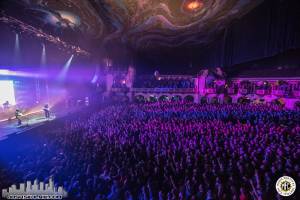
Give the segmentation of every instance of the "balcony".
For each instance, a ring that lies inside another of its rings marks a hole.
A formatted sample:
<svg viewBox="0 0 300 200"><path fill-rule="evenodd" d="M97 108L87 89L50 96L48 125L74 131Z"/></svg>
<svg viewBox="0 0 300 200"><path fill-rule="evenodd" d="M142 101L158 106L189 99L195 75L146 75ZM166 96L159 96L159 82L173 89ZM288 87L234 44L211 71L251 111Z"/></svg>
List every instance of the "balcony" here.
<svg viewBox="0 0 300 200"><path fill-rule="evenodd" d="M216 89L214 88L207 88L206 91L207 94L216 94Z"/></svg>
<svg viewBox="0 0 300 200"><path fill-rule="evenodd" d="M126 88L111 88L111 91L114 92L129 92L129 88L124 87Z"/></svg>
<svg viewBox="0 0 300 200"><path fill-rule="evenodd" d="M133 88L132 91L138 93L136 92L147 93L194 93L196 92L194 88Z"/></svg>
<svg viewBox="0 0 300 200"><path fill-rule="evenodd" d="M276 96L284 96L285 95L285 91L283 90L272 90L272 94Z"/></svg>
<svg viewBox="0 0 300 200"><path fill-rule="evenodd" d="M268 95L271 93L267 90L262 89L258 89L254 92L258 95Z"/></svg>

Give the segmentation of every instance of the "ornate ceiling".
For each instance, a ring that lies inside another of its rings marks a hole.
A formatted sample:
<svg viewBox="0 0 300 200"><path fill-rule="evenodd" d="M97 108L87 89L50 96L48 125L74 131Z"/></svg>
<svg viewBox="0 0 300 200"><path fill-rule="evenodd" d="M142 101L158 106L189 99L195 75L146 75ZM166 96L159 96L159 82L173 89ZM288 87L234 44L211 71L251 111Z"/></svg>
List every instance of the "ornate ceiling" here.
<svg viewBox="0 0 300 200"><path fill-rule="evenodd" d="M18 4L22 3L26 12L38 22L40 28L49 27L58 34L65 35L71 32L87 38L98 40L100 45L106 45L112 42L118 42L136 49L144 49L162 47L172 47L205 44L210 41L236 18L241 16L260 4L264 0L18 0Z"/></svg>

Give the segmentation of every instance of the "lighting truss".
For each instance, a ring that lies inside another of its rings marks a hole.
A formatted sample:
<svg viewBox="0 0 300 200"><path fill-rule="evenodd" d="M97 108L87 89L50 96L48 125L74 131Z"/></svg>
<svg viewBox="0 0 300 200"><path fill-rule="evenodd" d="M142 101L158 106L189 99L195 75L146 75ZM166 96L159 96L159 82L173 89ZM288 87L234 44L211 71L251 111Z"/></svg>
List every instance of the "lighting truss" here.
<svg viewBox="0 0 300 200"><path fill-rule="evenodd" d="M77 46L71 45L62 40L58 37L48 34L44 32L40 29L38 29L15 18L10 16L4 15L0 17L0 21L10 25L12 28L17 29L30 35L33 35L39 38L43 39L56 45L59 49L64 50L70 53L73 53L77 55L90 56L90 53L84 50Z"/></svg>

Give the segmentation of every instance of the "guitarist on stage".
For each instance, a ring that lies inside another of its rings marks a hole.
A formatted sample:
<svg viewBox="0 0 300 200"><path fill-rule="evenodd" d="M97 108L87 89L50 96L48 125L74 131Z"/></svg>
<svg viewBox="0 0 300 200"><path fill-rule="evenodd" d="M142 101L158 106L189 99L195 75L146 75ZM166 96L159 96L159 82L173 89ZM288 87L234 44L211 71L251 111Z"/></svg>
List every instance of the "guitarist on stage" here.
<svg viewBox="0 0 300 200"><path fill-rule="evenodd" d="M15 114L15 116L18 121L18 125L21 125L22 123L21 118L20 118L22 115L21 111L18 109L16 109Z"/></svg>
<svg viewBox="0 0 300 200"><path fill-rule="evenodd" d="M49 119L50 117L50 111L49 106L50 105L46 104L43 109L44 110L45 118Z"/></svg>

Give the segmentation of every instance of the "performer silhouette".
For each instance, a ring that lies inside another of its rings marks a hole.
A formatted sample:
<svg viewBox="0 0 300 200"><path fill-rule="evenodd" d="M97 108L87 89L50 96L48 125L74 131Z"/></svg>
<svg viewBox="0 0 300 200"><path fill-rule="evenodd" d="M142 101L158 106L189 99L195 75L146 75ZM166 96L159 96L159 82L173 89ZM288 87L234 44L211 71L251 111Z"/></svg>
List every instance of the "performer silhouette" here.
<svg viewBox="0 0 300 200"><path fill-rule="evenodd" d="M7 102L3 103L3 106L4 110L8 110L9 108L9 101L5 101Z"/></svg>
<svg viewBox="0 0 300 200"><path fill-rule="evenodd" d="M15 116L18 121L18 125L21 125L22 123L22 121L20 117L22 116L22 114L20 110L18 109L16 109L15 114Z"/></svg>
<svg viewBox="0 0 300 200"><path fill-rule="evenodd" d="M45 118L49 119L50 117L50 113L49 106L50 105L46 104L43 109L44 110Z"/></svg>

